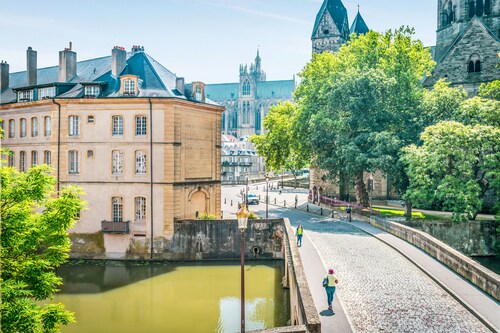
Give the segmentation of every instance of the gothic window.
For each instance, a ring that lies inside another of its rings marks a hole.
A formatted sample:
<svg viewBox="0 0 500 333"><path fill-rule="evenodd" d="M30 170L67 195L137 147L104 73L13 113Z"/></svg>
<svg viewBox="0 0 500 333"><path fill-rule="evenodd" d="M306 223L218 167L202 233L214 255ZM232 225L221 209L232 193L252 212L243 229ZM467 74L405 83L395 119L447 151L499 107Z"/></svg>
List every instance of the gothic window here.
<svg viewBox="0 0 500 333"><path fill-rule="evenodd" d="M232 128L237 128L238 126L238 112L235 111L233 114L233 117Z"/></svg>
<svg viewBox="0 0 500 333"><path fill-rule="evenodd" d="M484 14L486 15L490 15L491 13L491 0L485 0L484 5Z"/></svg>
<svg viewBox="0 0 500 333"><path fill-rule="evenodd" d="M242 95L245 96L249 96L250 94L250 82L247 80L245 80L242 87Z"/></svg>
<svg viewBox="0 0 500 333"><path fill-rule="evenodd" d="M470 1L469 4L469 18L470 18L474 17L475 13L475 0L468 0Z"/></svg>
<svg viewBox="0 0 500 333"><path fill-rule="evenodd" d="M256 131L260 131L261 129L261 116L260 111L258 108L255 112L255 127Z"/></svg>
<svg viewBox="0 0 500 333"><path fill-rule="evenodd" d="M471 73L477 72L481 72L481 61L479 56L476 52L469 57L468 64L468 72Z"/></svg>
<svg viewBox="0 0 500 333"><path fill-rule="evenodd" d="M483 0L477 0L476 3L476 14L479 18L480 17L483 15Z"/></svg>
<svg viewBox="0 0 500 333"><path fill-rule="evenodd" d="M225 126L226 116L226 112L223 112L221 122L221 130L224 131L226 130Z"/></svg>
<svg viewBox="0 0 500 333"><path fill-rule="evenodd" d="M248 101L244 101L243 104L243 123L248 124L250 122L249 118L250 110L250 102Z"/></svg>
<svg viewBox="0 0 500 333"><path fill-rule="evenodd" d="M448 2L448 24L449 24L454 21L454 10L452 2L450 2L452 1Z"/></svg>

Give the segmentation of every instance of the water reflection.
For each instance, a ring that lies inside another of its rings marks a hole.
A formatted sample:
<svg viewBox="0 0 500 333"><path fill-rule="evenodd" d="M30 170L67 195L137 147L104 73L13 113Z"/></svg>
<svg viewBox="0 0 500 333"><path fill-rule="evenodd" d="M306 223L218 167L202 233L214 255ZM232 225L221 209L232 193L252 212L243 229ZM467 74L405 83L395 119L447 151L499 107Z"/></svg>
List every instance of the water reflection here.
<svg viewBox="0 0 500 333"><path fill-rule="evenodd" d="M61 293L57 295L56 301L64 303L68 309L76 313L77 323L64 328L61 332L70 333L91 332L95 333L178 332L238 332L240 327L240 266L236 263L183 264L161 263L144 264L136 263L111 263L97 265L67 265L57 270L64 282ZM252 330L282 326L288 321L288 296L281 286L282 270L283 261L269 262L259 261L246 266L246 314L247 330Z"/></svg>

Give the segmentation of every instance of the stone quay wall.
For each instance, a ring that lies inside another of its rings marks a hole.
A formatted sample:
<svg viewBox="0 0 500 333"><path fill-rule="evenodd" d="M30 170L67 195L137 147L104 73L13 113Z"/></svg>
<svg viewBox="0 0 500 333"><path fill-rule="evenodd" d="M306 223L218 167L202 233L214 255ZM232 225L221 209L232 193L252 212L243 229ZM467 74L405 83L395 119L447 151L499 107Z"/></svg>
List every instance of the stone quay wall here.
<svg viewBox="0 0 500 333"><path fill-rule="evenodd" d="M403 239L416 246L432 256L490 295L500 302L500 275L497 274L477 263L470 258L437 239L424 232L396 223L379 219L368 218L362 217L363 220L398 237Z"/></svg>

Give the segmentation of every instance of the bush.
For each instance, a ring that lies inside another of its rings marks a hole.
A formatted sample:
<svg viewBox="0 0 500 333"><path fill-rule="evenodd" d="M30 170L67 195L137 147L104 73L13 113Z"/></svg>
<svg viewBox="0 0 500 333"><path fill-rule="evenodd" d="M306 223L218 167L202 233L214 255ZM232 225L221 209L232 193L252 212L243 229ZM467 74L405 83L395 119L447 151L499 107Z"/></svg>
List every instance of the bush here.
<svg viewBox="0 0 500 333"><path fill-rule="evenodd" d="M198 219L201 220L216 220L217 218L214 214L206 213L208 212L203 212L198 215Z"/></svg>
<svg viewBox="0 0 500 333"><path fill-rule="evenodd" d="M248 219L259 219L261 218L254 213L255 212L250 212Z"/></svg>

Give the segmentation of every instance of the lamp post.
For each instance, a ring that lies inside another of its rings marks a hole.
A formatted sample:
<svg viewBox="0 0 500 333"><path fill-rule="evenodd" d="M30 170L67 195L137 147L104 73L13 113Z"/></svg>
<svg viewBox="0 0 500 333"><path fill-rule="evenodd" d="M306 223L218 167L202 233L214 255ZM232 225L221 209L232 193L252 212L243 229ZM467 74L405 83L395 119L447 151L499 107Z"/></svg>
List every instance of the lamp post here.
<svg viewBox="0 0 500 333"><path fill-rule="evenodd" d="M247 210L249 205L248 198L248 178L249 174L248 173L244 174L246 175L246 189L245 204Z"/></svg>
<svg viewBox="0 0 500 333"><path fill-rule="evenodd" d="M241 332L244 333L245 331L245 300L244 277L244 255L245 243L244 234L247 227L247 224L249 213L244 204L242 204L241 207L236 214L238 222L238 227L240 231L241 237L241 256L240 260L241 266L241 322Z"/></svg>
<svg viewBox="0 0 500 333"><path fill-rule="evenodd" d="M267 174L265 175L266 183L266 219L268 219L268 206L269 198L268 194L269 182L269 175Z"/></svg>

